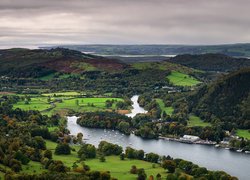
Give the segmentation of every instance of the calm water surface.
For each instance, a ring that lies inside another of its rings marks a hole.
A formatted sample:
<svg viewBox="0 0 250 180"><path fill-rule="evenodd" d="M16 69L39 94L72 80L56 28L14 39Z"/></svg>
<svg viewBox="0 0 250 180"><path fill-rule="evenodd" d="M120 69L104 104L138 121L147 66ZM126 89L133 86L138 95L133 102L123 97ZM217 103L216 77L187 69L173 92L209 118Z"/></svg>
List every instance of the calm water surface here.
<svg viewBox="0 0 250 180"><path fill-rule="evenodd" d="M77 134L77 133L82 132L84 136L86 142L97 146L99 142L103 140L120 145L124 148L130 146L136 149L142 149L146 152L152 152L156 153L160 155L169 155L175 158L180 158L191 161L199 165L207 168L211 170L223 170L226 172L243 180L250 180L250 156L249 154L233 152L231 151L219 148L215 148L214 146L198 145L186 144L177 142L162 140L146 140L136 136L132 134L132 135L127 136L117 131L99 129L95 129L85 128L80 126L76 123L77 117L73 116L74 117L68 117L68 128L73 136ZM142 108L137 103L138 96L134 96L132 99L134 103L133 107L139 111L132 111L128 116L132 117L139 112L143 113L147 112Z"/></svg>

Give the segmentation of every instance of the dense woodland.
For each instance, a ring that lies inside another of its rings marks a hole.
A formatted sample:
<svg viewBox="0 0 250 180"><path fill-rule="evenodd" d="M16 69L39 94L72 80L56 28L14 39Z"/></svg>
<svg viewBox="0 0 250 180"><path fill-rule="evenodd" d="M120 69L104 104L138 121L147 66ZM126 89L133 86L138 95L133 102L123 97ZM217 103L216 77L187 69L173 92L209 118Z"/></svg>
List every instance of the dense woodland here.
<svg viewBox="0 0 250 180"><path fill-rule="evenodd" d="M216 121L218 120L224 123L223 126L226 129L231 130L234 128L250 129L250 114L249 110L250 98L250 84L247 82L250 82L250 69L246 68L221 78L216 82L210 85L202 87L198 92L190 96L189 102L193 112L207 121Z"/></svg>
<svg viewBox="0 0 250 180"><path fill-rule="evenodd" d="M249 110L250 98L250 68L244 68L237 71L224 73L249 65L248 60L231 58L223 55L200 55L196 56L190 55L177 56L174 60L179 64L164 62L129 64L116 60L85 54L72 50L58 49L48 50L38 50L16 49L0 51L0 88L2 92L7 93L0 96L0 123L1 127L0 138L0 171L6 174L5 179L52 179L57 176L63 179L111 179L112 174L93 170L83 163L80 167L67 167L63 161L53 160L53 155L67 155L77 150L71 146L77 144L81 147L77 151L79 160L78 164L86 159L99 158L101 162L105 162L105 157L111 155L120 156L121 160L125 158L136 159L158 164L168 172L169 179L186 179L190 176L199 179L236 179L223 172L213 172L186 161L169 157L160 157L159 155L129 148L123 152L121 147L102 141L97 148L89 144L82 144L83 135L79 134L75 137L70 136L66 126L66 120L56 113L48 116L34 110L25 111L18 108L14 110L13 105L22 101L29 104L31 97L41 97L43 93L49 93L69 91L83 92L73 97L66 98L105 97L120 98L124 100L114 104L108 100L104 103L105 107L102 111L81 112L69 111L70 113L79 115L78 124L85 127L117 130L127 135L132 133L146 139L155 139L162 137L179 138L186 134L199 136L203 140L209 140L219 142L235 134L236 129L250 130L250 114ZM195 86L178 86L174 84L167 78L174 71L184 73L188 76L194 77L201 82ZM138 114L132 118L119 114L119 110L129 110L131 106L130 97L136 94L140 95L138 103L149 112L145 114ZM33 161L43 164L46 173L21 174L23 166ZM245 151L250 151L250 140L242 138L232 138L229 143L231 149L241 149ZM208 124L202 126L189 126L190 116L195 116ZM138 179L145 179L145 170L137 169L136 165L131 168L130 173L138 175ZM64 101L55 95L52 97L48 96L46 104L53 106L55 101ZM47 148L46 141L58 143L53 153ZM205 72L208 71L223 71L223 74L218 72ZM183 62L183 58L187 60L189 64ZM204 72L192 68L205 70ZM170 113L167 108L173 109Z"/></svg>
<svg viewBox="0 0 250 180"><path fill-rule="evenodd" d="M111 176L109 172L102 172L91 170L89 166L83 164L81 168L77 165L73 166L73 173L68 173L72 169L66 166L65 166L63 162L58 160L53 160L53 155L51 151L47 149L45 139L59 142L54 153L58 155L70 154L73 149L68 144L73 140L72 137L68 136L68 132L63 124L58 131L49 132L46 125L58 125L61 120L60 115L50 117L41 115L38 111L23 111L19 109L13 110L7 99L0 107L1 128L0 141L0 164L10 168L7 170L1 166L0 171L5 173L5 179L52 179L56 178L65 179L111 179ZM87 158L95 158L98 154L101 162L105 162L105 156L114 155L119 155L122 161L124 158L137 159L155 163L160 163L162 167L169 172L168 177L181 177L186 179L188 175L189 175L199 178L203 177L207 179L215 179L220 178L233 179L237 179L224 172L219 172L209 171L205 168L202 168L190 162L179 159L173 159L170 157L160 157L159 155L152 153L145 154L142 150L137 151L131 148L127 148L124 155L120 146L103 141L99 145L97 149L92 145L83 143L78 152L79 161L83 161ZM40 162L47 171L49 172L29 174L22 173L22 167L31 161ZM137 169L135 164L130 171L131 173L138 174L138 178L146 179L146 175L143 169ZM76 138L75 143L81 143L82 135L79 134Z"/></svg>
<svg viewBox="0 0 250 180"><path fill-rule="evenodd" d="M202 70L207 71L219 71L226 72L238 70L238 69L250 66L250 60L246 58L235 58L221 54L208 54L194 55L186 54L184 55L179 55L168 60L166 61L177 63L185 66Z"/></svg>

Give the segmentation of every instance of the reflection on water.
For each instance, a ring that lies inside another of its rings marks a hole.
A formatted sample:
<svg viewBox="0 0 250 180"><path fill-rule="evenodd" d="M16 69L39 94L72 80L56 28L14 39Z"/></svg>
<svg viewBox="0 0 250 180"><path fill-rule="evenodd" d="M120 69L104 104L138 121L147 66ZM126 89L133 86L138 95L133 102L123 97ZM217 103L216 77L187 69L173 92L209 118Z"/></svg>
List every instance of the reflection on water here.
<svg viewBox="0 0 250 180"><path fill-rule="evenodd" d="M117 131L99 129L95 129L85 128L80 126L76 123L77 117L68 117L68 128L73 136L77 134L77 133L82 132L84 136L85 141L96 146L103 140L120 145L124 148L130 146L136 149L142 149L146 152L153 152L162 155L169 155L175 158L180 158L191 161L200 165L206 167L211 170L223 170L230 174L238 177L244 180L249 180L250 174L250 155L248 154L234 152L227 150L213 147L215 146L197 145L185 144L171 141L161 140L145 140L141 138L134 135L125 135Z"/></svg>
<svg viewBox="0 0 250 180"><path fill-rule="evenodd" d="M131 100L133 102L132 107L131 113L126 115L129 117L133 117L132 118L137 114L142 113L147 113L147 111L143 109L143 108L139 106L138 102L137 102L139 97L140 96L136 95L132 97Z"/></svg>

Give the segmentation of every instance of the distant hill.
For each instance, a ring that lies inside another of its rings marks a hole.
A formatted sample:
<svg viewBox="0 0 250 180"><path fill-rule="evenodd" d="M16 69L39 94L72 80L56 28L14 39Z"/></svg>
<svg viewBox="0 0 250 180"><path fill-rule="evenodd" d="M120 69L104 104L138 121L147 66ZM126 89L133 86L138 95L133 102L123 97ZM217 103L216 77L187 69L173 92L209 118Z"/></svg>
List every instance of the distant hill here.
<svg viewBox="0 0 250 180"><path fill-rule="evenodd" d="M230 74L226 76L219 79L218 81L214 82L210 85L205 86L192 96L190 97L191 107L193 107L193 112L194 112L205 120L210 121L216 120L218 118L225 123L230 122L236 127L238 127L246 129L250 129L250 72L250 68L245 68ZM226 126L231 127L228 125L224 125Z"/></svg>
<svg viewBox="0 0 250 180"><path fill-rule="evenodd" d="M97 54L106 55L170 55L193 54L198 54L215 53L224 54L229 56L246 57L250 57L250 44L244 43L246 44L236 44L214 45L160 45L97 45L63 45L59 47L67 48L80 51L83 52L89 52ZM45 47L43 48L47 48L49 47Z"/></svg>
<svg viewBox="0 0 250 180"><path fill-rule="evenodd" d="M124 63L114 59L110 59L98 56L91 55L82 53L77 51L59 48L48 50L40 50L18 49L0 50L0 75L5 75L23 77L38 77L46 75L54 72L75 73L79 73L85 71L118 71L127 67L128 65Z"/></svg>
<svg viewBox="0 0 250 180"><path fill-rule="evenodd" d="M185 55L179 55L175 57L171 58L166 61L170 62L180 64L185 66L202 70L207 71L224 71L222 72L228 71L232 71L237 70L244 67L250 67L250 59L242 58L238 58L230 57L226 55L218 54L211 54L193 55L187 54Z"/></svg>

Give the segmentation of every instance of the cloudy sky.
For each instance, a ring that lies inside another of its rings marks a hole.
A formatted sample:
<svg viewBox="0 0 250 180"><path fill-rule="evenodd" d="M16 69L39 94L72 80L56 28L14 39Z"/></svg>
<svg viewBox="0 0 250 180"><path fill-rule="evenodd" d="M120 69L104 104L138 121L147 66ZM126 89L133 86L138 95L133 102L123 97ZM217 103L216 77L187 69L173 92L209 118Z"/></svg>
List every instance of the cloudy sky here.
<svg viewBox="0 0 250 180"><path fill-rule="evenodd" d="M250 42L250 0L0 0L0 47L8 47L27 46L49 44L152 44L217 44Z"/></svg>

